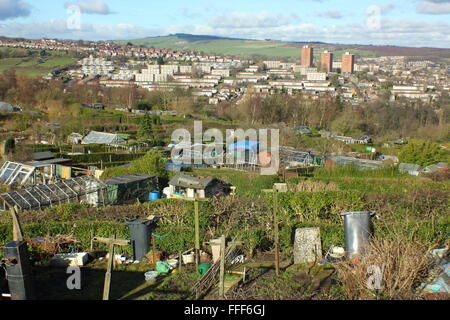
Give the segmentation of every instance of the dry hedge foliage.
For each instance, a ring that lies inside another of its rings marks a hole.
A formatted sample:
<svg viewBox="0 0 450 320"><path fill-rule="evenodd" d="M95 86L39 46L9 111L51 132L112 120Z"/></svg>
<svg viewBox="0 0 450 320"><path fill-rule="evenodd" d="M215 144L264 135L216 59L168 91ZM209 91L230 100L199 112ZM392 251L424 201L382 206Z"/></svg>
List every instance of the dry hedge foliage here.
<svg viewBox="0 0 450 320"><path fill-rule="evenodd" d="M348 261L336 264L337 273L343 286L344 293L347 299L358 300L368 300L376 298L375 290L369 290L368 282L372 274L371 266L377 266L382 273L381 287L379 291L379 298L382 299L406 300L419 299L419 295L415 290L426 277L434 262L429 255L430 248L418 243L414 243L411 239L400 235L392 239L375 239L367 244L365 252L361 257Z"/></svg>
<svg viewBox="0 0 450 320"><path fill-rule="evenodd" d="M325 191L335 191L339 190L337 183L333 182L316 181L302 180L304 181L300 181L295 185L291 186L291 187L290 191L297 192L301 192L308 191L306 192Z"/></svg>

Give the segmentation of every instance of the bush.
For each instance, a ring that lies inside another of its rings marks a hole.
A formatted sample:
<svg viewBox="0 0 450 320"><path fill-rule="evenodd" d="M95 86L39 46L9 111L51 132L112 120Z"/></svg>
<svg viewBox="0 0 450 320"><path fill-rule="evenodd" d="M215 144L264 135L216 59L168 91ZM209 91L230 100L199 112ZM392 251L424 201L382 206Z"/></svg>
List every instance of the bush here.
<svg viewBox="0 0 450 320"><path fill-rule="evenodd" d="M440 162L445 162L449 160L449 152L444 150L440 148L439 144L430 141L418 140L411 140L407 145L402 148L399 154L399 160L404 163L408 163L417 164L422 166L426 166Z"/></svg>
<svg viewBox="0 0 450 320"><path fill-rule="evenodd" d="M340 279L343 285L344 293L347 299L354 300L361 300L376 299L375 290L370 290L367 284L370 276L368 269L374 266L381 271L381 277L380 297L383 299L395 299L408 300L417 298L418 296L415 290L425 278L431 268L433 261L428 254L430 248L415 242L411 239L403 236L399 236L393 239L376 238L367 245L365 254L363 254L358 262L352 260L336 264L336 268Z"/></svg>
<svg viewBox="0 0 450 320"><path fill-rule="evenodd" d="M13 138L9 138L5 141L4 150L4 155L8 155L12 152L14 151L15 147L15 140Z"/></svg>
<svg viewBox="0 0 450 320"><path fill-rule="evenodd" d="M104 152L100 153L96 153L77 155L64 155L64 157L72 160L79 163L97 163L102 162L106 163L111 162L127 162L135 160L143 157L146 153L115 153Z"/></svg>
<svg viewBox="0 0 450 320"><path fill-rule="evenodd" d="M362 170L355 166L351 165L347 165L342 167L330 167L317 168L314 172L314 178L324 178L328 179L333 178L357 178L361 177L368 178L389 178L405 176L404 174L400 174L396 167L390 166L380 168L371 170Z"/></svg>
<svg viewBox="0 0 450 320"><path fill-rule="evenodd" d="M138 159L132 162L129 167L109 168L106 169L102 176L102 179L106 179L118 176L129 174L144 174L155 175L163 179L167 179L169 175L166 166L166 162L158 151L149 151L145 156Z"/></svg>

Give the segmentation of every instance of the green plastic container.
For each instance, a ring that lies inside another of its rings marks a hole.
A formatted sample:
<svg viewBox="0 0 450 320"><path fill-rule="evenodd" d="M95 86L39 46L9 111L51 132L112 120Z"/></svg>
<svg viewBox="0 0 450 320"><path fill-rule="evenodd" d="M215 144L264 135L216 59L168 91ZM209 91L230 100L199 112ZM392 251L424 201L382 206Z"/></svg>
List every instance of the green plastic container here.
<svg viewBox="0 0 450 320"><path fill-rule="evenodd" d="M156 264L156 270L158 273L159 274L168 274L171 269L170 265L162 261L158 261Z"/></svg>
<svg viewBox="0 0 450 320"><path fill-rule="evenodd" d="M202 276L211 268L212 264L209 262L207 263L205 263L199 264L198 271L199 271L199 275Z"/></svg>

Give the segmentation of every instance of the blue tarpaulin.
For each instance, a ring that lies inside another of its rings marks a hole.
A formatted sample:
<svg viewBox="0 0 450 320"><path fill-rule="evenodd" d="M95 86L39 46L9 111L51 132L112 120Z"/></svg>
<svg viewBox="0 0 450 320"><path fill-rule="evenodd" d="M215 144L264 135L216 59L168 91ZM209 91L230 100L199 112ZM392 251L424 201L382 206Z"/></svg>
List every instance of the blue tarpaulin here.
<svg viewBox="0 0 450 320"><path fill-rule="evenodd" d="M228 148L229 151L240 150L250 150L256 152L258 152L257 151L259 147L259 142L255 141L246 140L242 140L230 145Z"/></svg>

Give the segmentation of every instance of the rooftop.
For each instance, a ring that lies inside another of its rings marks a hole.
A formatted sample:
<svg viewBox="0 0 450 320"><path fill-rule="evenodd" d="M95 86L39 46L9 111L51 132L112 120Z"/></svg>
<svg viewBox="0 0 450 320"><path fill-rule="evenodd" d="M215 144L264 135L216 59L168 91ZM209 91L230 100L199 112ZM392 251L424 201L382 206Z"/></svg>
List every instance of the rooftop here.
<svg viewBox="0 0 450 320"><path fill-rule="evenodd" d="M205 189L211 182L215 180L214 178L204 178L202 179L190 176L178 174L179 175L175 175L169 182L169 185L172 185L185 188L200 189Z"/></svg>
<svg viewBox="0 0 450 320"><path fill-rule="evenodd" d="M132 183L136 182L143 181L155 178L157 176L152 175L138 174L128 174L130 175L126 175L112 178L105 181L106 184L111 185L119 185Z"/></svg>

